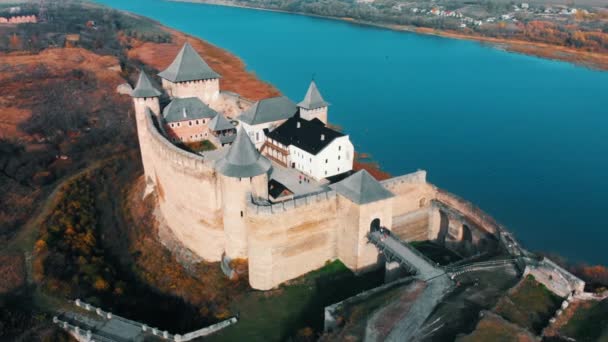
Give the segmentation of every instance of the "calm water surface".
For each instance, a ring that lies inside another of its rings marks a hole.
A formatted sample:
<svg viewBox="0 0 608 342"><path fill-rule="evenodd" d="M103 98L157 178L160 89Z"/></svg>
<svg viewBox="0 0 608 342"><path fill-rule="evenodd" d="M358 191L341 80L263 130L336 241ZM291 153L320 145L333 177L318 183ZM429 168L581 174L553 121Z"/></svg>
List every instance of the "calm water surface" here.
<svg viewBox="0 0 608 342"><path fill-rule="evenodd" d="M245 61L249 69L296 101L302 99L313 73L325 98L333 104L330 110L330 120L346 130L359 151L369 152L388 172L397 175L421 169L427 170L430 181L478 204L511 229L524 244L532 249L558 253L573 259L608 265L608 72L599 72L570 64L504 52L475 43L364 27L341 22L280 13L154 0L100 0L104 4L153 18L169 26L202 38L235 53Z"/></svg>

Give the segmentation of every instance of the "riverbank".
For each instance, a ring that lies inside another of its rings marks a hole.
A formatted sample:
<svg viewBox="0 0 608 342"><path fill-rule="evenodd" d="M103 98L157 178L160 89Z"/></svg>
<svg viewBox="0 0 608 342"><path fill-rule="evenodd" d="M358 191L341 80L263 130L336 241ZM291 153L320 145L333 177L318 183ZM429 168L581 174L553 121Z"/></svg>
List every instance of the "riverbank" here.
<svg viewBox="0 0 608 342"><path fill-rule="evenodd" d="M591 68L601 70L608 70L608 54L597 53L551 44L513 39L496 38L470 34L447 30L439 30L431 28L379 23L358 20L351 18L316 15L308 13L287 11L281 10L247 6L241 5L229 0L168 0L175 2L182 2L232 7L291 14L325 19L342 21L358 25L374 27L404 32L409 32L455 39L476 41L487 44L499 49L538 57L547 59L564 61Z"/></svg>

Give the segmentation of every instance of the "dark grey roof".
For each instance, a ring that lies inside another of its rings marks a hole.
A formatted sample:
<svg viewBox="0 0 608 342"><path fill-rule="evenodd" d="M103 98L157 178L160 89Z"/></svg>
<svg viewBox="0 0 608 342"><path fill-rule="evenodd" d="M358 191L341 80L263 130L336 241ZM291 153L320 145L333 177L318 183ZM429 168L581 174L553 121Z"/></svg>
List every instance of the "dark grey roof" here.
<svg viewBox="0 0 608 342"><path fill-rule="evenodd" d="M185 43L173 62L163 71L158 74L159 76L172 82L180 82L200 80L220 78L220 75L210 68L209 66L193 48L189 43Z"/></svg>
<svg viewBox="0 0 608 342"><path fill-rule="evenodd" d="M257 102L251 107L242 113L238 118L240 120L250 125L254 125L264 123L288 119L297 113L298 109L295 103L285 96L280 96L261 100Z"/></svg>
<svg viewBox="0 0 608 342"><path fill-rule="evenodd" d="M278 127L272 131L267 133L267 137L277 141L286 146L293 145L311 154L316 155L338 137L344 136L344 134L331 129L325 126L323 122L316 118L312 120L303 119L298 116L294 116L289 119Z"/></svg>
<svg viewBox="0 0 608 342"><path fill-rule="evenodd" d="M245 131L241 127L238 131L235 139L226 155L217 161L215 165L218 172L226 176L233 177L252 177L269 172L272 166L269 160L260 154L253 144Z"/></svg>
<svg viewBox="0 0 608 342"><path fill-rule="evenodd" d="M378 181L365 170L361 170L345 179L331 186L333 188L340 194L346 197L355 203L360 204L365 204L393 197L394 195L380 184Z"/></svg>
<svg viewBox="0 0 608 342"><path fill-rule="evenodd" d="M212 118L217 117L218 113L202 102L199 98L193 97L189 98L175 98L163 109L163 116L166 122L174 122L198 119L207 118Z"/></svg>
<svg viewBox="0 0 608 342"><path fill-rule="evenodd" d="M329 106L329 103L324 100L321 95L318 89L314 80L311 82L306 94L304 100L299 103L298 106L310 110Z"/></svg>
<svg viewBox="0 0 608 342"><path fill-rule="evenodd" d="M131 96L136 98L159 97L162 93L154 85L152 81L151 81L146 73L142 70L141 70L137 84L135 88L132 92Z"/></svg>
<svg viewBox="0 0 608 342"><path fill-rule="evenodd" d="M221 114L218 114L211 120L209 124L209 128L214 131L219 131L233 129L236 127Z"/></svg>

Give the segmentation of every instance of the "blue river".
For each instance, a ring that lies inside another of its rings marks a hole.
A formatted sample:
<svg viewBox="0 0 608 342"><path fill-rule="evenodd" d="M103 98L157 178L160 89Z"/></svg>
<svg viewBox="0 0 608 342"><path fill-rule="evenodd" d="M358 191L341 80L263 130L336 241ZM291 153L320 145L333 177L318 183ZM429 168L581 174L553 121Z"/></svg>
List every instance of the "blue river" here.
<svg viewBox="0 0 608 342"><path fill-rule="evenodd" d="M331 103L329 121L344 128L359 151L367 152L388 172L397 175L421 169L427 170L429 181L477 204L509 228L525 246L534 250L555 253L577 261L608 264L608 73L566 63L506 52L479 43L372 28L339 21L273 12L157 0L98 0L103 4L152 18L166 25L201 38L232 52L244 60L249 70L271 83L296 102L302 99L313 74L324 97Z"/></svg>

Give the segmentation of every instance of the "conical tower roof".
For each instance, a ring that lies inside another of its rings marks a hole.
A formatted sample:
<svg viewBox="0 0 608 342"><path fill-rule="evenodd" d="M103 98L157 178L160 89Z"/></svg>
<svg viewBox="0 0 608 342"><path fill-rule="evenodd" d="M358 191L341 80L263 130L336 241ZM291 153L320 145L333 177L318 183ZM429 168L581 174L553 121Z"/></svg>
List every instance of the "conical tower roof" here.
<svg viewBox="0 0 608 342"><path fill-rule="evenodd" d="M209 128L214 131L220 131L227 130L235 128L235 126L227 119L220 113L219 113L210 121L209 126Z"/></svg>
<svg viewBox="0 0 608 342"><path fill-rule="evenodd" d="M324 100L319 91L314 80L312 80L310 84L306 94L304 100L297 105L302 108L308 109L310 110L329 106L329 103Z"/></svg>
<svg viewBox="0 0 608 342"><path fill-rule="evenodd" d="M360 171L337 183L332 186L338 193L346 197L355 203L360 204L366 204L393 197L393 193L385 188L372 176L365 170L360 170Z"/></svg>
<svg viewBox="0 0 608 342"><path fill-rule="evenodd" d="M174 61L170 64L168 68L158 74L159 76L172 82L180 82L220 78L220 75L210 68L210 67L194 49L190 44L186 42L176 57Z"/></svg>
<svg viewBox="0 0 608 342"><path fill-rule="evenodd" d="M215 166L218 172L226 176L233 177L253 177L268 172L271 168L271 163L266 157L262 156L253 144L245 131L241 128L239 128L235 139L226 155L217 161Z"/></svg>
<svg viewBox="0 0 608 342"><path fill-rule="evenodd" d="M153 83L145 72L141 70L137 84L134 90L132 91L131 96L137 98L159 97L162 93L153 85Z"/></svg>

